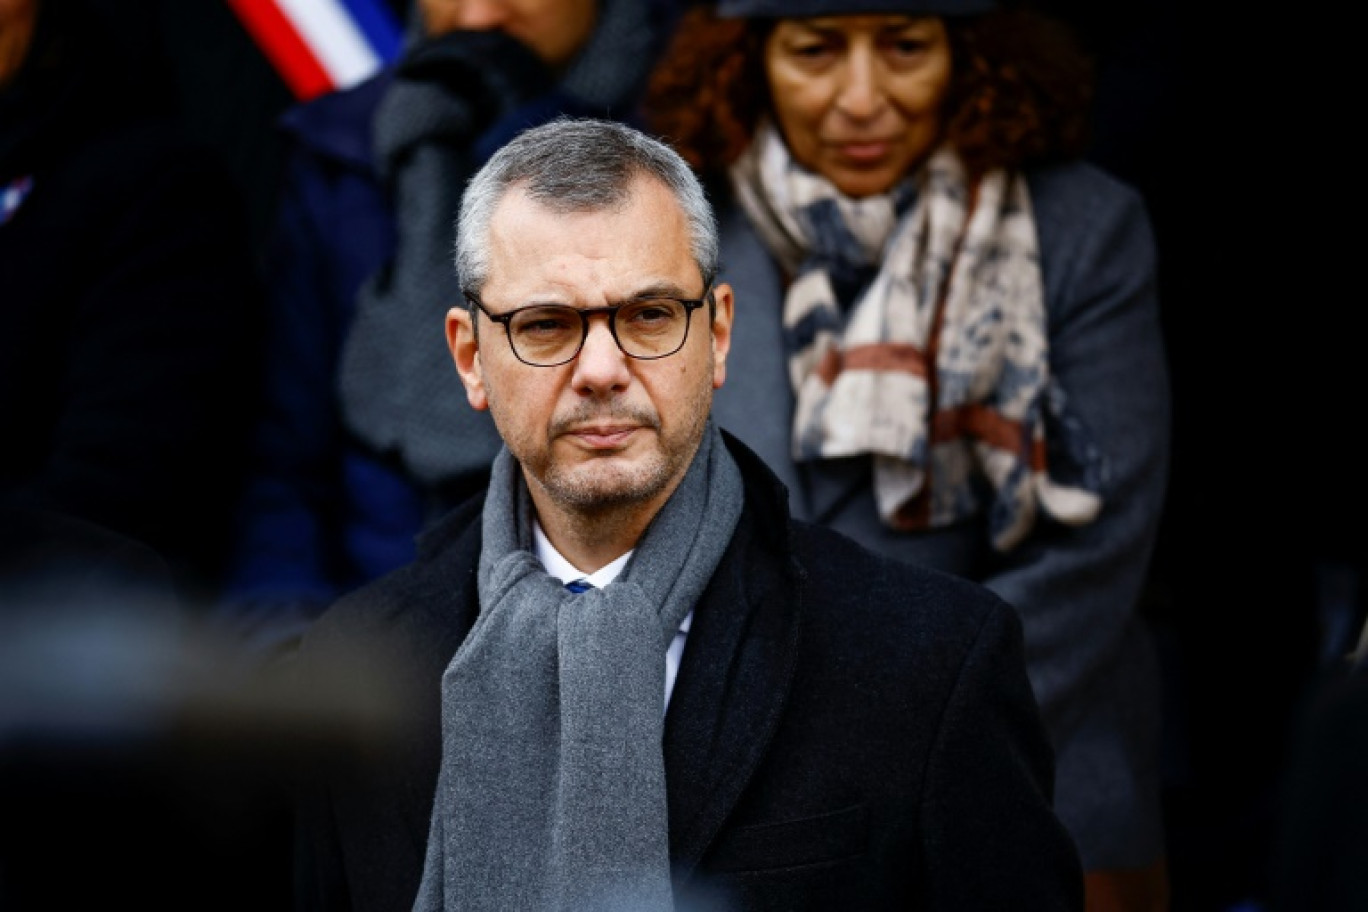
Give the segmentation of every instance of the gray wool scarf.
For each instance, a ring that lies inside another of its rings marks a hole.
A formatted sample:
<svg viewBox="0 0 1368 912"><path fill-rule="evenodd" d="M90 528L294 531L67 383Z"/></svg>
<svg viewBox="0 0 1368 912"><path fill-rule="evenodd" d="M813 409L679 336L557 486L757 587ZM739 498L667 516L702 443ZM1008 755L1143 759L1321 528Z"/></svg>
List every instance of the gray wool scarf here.
<svg viewBox="0 0 1368 912"><path fill-rule="evenodd" d="M445 672L442 684L442 760L416 912L543 910L586 912L661 912L672 909L663 741L664 656L684 616L695 606L728 544L743 507L741 475L712 421L682 482L645 532L622 574L608 586L575 596L545 572L532 550L531 503L519 466L505 448L496 459L483 517L483 548L478 569L480 616Z"/></svg>

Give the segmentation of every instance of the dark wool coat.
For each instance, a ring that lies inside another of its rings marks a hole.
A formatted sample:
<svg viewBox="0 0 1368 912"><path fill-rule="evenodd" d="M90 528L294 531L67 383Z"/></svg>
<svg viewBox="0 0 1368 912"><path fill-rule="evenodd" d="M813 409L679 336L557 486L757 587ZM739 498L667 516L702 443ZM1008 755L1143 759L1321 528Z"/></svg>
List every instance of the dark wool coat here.
<svg viewBox="0 0 1368 912"><path fill-rule="evenodd" d="M747 448L727 438L747 485L745 508L732 542L697 608L668 712L665 735L670 845L679 909L759 910L1062 910L1083 908L1081 870L1073 843L1051 809L1052 756L1024 668L1021 627L1014 611L989 591L952 576L888 560L827 529L789 520L784 488ZM459 507L422 538L418 560L334 604L307 634L297 661L304 692L316 694L343 679L372 695L381 691L394 701L393 740L370 741L300 771L297 868L300 910L408 910L418 889L440 760L440 679L476 616L481 502Z"/></svg>

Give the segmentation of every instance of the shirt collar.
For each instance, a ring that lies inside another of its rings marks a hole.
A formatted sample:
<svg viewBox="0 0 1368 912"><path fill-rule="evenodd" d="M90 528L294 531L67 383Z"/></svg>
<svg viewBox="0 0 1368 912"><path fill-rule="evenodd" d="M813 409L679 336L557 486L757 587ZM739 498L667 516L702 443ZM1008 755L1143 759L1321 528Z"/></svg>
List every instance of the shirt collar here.
<svg viewBox="0 0 1368 912"><path fill-rule="evenodd" d="M585 573L569 562L553 545L534 516L532 523L534 539L534 553L549 575L553 576L562 582L584 579L597 588L602 588L615 579L620 573L634 552L630 550L594 573Z"/></svg>

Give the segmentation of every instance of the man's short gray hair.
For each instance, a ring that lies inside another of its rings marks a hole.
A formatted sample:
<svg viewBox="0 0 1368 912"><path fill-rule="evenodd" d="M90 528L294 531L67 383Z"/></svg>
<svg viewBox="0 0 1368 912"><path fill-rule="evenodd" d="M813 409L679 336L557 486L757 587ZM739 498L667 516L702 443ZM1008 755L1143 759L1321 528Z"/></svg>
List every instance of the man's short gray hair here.
<svg viewBox="0 0 1368 912"><path fill-rule="evenodd" d="M454 260L461 290L479 294L489 273L489 227L495 207L514 184L550 211L564 213L605 210L625 203L634 179L643 174L656 179L670 189L684 212L690 233L692 254L706 284L712 282L718 271L718 232L715 217L703 187L685 160L667 145L631 127L610 120L563 117L522 132L495 153L467 185L459 212Z"/></svg>

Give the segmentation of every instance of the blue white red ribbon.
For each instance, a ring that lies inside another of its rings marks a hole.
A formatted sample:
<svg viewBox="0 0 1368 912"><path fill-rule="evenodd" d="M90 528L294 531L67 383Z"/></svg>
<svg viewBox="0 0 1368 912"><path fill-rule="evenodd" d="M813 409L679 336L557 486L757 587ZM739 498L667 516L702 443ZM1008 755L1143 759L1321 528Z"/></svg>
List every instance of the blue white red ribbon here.
<svg viewBox="0 0 1368 912"><path fill-rule="evenodd" d="M349 87L365 79L398 55L402 42L402 26L385 0L226 0L237 16L296 97L303 101L330 91Z"/></svg>

